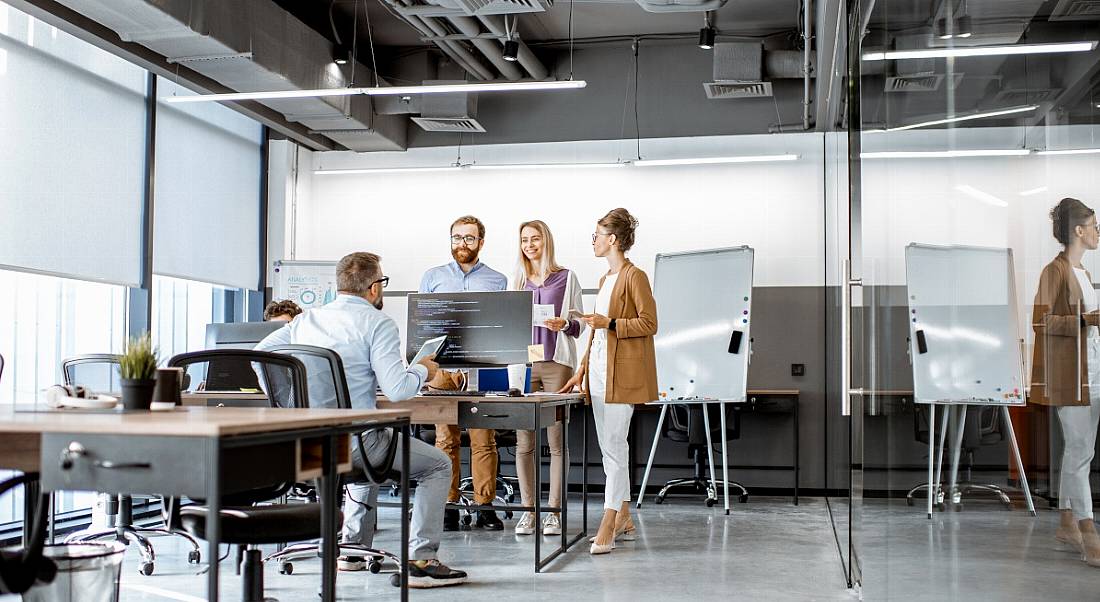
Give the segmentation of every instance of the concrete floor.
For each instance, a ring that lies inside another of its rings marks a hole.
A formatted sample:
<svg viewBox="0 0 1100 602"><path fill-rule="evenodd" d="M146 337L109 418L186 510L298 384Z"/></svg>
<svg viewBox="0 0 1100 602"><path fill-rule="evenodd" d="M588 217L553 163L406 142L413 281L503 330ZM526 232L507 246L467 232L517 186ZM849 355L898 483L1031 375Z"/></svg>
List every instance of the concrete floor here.
<svg viewBox="0 0 1100 602"><path fill-rule="evenodd" d="M761 600L897 600L1100 600L1100 569L1090 568L1052 537L1058 514L1043 508L1034 519L1023 510L1005 511L996 503L968 503L963 512L938 513L929 521L921 508L906 506L902 500L864 500L858 526L864 581L860 592L847 589L825 500L805 497L797 508L786 498L753 498L747 505L735 504L731 516L693 500L672 500L660 506L647 503L635 517L641 534L638 542L624 543L609 556L592 557L580 545L539 575L532 573L532 537L516 537L510 529L494 533L477 530L445 534L440 559L471 574L470 583L459 587L413 592L417 600L598 600L631 602L712 599ZM185 560L186 549L175 539L157 539L157 572L148 578L137 574L137 553L130 550L123 569L122 600L126 602L176 600L186 602L205 600L205 582ZM286 602L315 600L319 581L318 561L296 562L294 575L281 576L273 565L265 570L267 596ZM386 574L340 573L337 593L340 600L397 599ZM397 538L393 510L384 509L377 544L391 549ZM229 564L223 563L222 600L240 600L240 583ZM832 513L843 526L848 511L844 501L831 500ZM590 505L593 528L599 505Z"/></svg>

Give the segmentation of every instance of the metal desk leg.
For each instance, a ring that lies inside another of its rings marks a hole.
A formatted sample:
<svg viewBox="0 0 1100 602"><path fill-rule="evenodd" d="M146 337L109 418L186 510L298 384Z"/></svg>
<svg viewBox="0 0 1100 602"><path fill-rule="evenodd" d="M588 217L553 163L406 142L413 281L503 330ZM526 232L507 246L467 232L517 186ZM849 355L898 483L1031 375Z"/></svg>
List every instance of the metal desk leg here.
<svg viewBox="0 0 1100 602"><path fill-rule="evenodd" d="M321 548L322 578L321 595L323 602L331 602L335 600L336 581L337 531L336 510L339 498L338 494L335 446L335 434L323 437L322 450L322 475L319 485L319 494L321 506L321 531L322 539Z"/></svg>
<svg viewBox="0 0 1100 602"><path fill-rule="evenodd" d="M534 517L536 533L535 534L534 559L535 573L541 572L541 543L542 535L540 531L542 521L541 510L541 450L542 436L541 413L539 404L533 404L535 435L535 444L534 455L537 460L535 464L534 503L535 513Z"/></svg>
<svg viewBox="0 0 1100 602"><path fill-rule="evenodd" d="M726 403L720 403L721 416L720 421L723 450L722 456L723 466L723 491L726 516L730 514L729 491L728 456L728 441L726 435Z"/></svg>
<svg viewBox="0 0 1100 602"><path fill-rule="evenodd" d="M206 485L207 508L206 532L208 545L207 560L209 567L207 575L207 601L216 602L219 598L219 561L221 496L220 489L220 474L221 452L220 439L214 437L209 439L208 448L208 463L210 470Z"/></svg>
<svg viewBox="0 0 1100 602"><path fill-rule="evenodd" d="M800 463L800 438L799 397L795 395L794 420L794 431L793 435L794 443L795 464L794 475L794 506L799 504Z"/></svg>
<svg viewBox="0 0 1100 602"><path fill-rule="evenodd" d="M651 449L644 474L636 505L636 509L641 507L653 463L661 432L668 408L668 404L662 404L659 420L652 444Z"/></svg>
<svg viewBox="0 0 1100 602"><path fill-rule="evenodd" d="M400 486L401 490L401 537L400 544L401 550L400 554L401 562L400 570L401 590L401 602L408 602L409 562L409 550L410 530L409 517L410 505L409 482L410 460L411 426L406 423L401 428L402 445Z"/></svg>
<svg viewBox="0 0 1100 602"><path fill-rule="evenodd" d="M949 493L951 497L951 502L954 503L954 497L957 484L958 469L961 453L961 444L965 427L967 404L961 404L956 409L957 414L956 425L957 431L954 439L952 453L953 451L952 468Z"/></svg>
<svg viewBox="0 0 1100 602"><path fill-rule="evenodd" d="M936 468L934 486L937 492L942 491L942 479L943 457L946 446L946 438L949 422L949 408L945 407L942 412L938 449L936 452ZM930 442L933 440L931 431L930 433ZM934 482L929 481L931 488ZM930 449L930 458L932 453Z"/></svg>
<svg viewBox="0 0 1100 602"><path fill-rule="evenodd" d="M929 446L927 471L928 475L927 508L927 518L931 520L933 513L933 459L935 448L935 404L929 404L930 413L929 428Z"/></svg>
<svg viewBox="0 0 1100 602"><path fill-rule="evenodd" d="M561 528L561 546L563 550L569 548L568 535L568 512L570 450L569 443L569 427L571 420L572 403L565 403L563 410L562 434L563 438L560 482L562 489L560 493L561 512L560 516Z"/></svg>
<svg viewBox="0 0 1100 602"><path fill-rule="evenodd" d="M710 473L711 487L717 497L717 491L716 474L713 457L713 447L711 435L711 430L709 422L709 412L705 403L702 408L703 410L704 426L706 434L706 441Z"/></svg>
<svg viewBox="0 0 1100 602"><path fill-rule="evenodd" d="M1036 514L1028 482L1024 465L1022 461L1010 416L1008 406L1002 407L1002 417L1007 429L1013 455L1020 477L1022 486L1030 515L1034 517Z"/></svg>
<svg viewBox="0 0 1100 602"><path fill-rule="evenodd" d="M582 437L582 533L582 538L587 537L588 519L588 449L588 430L589 426L588 422L589 410L586 403L581 406L583 420Z"/></svg>

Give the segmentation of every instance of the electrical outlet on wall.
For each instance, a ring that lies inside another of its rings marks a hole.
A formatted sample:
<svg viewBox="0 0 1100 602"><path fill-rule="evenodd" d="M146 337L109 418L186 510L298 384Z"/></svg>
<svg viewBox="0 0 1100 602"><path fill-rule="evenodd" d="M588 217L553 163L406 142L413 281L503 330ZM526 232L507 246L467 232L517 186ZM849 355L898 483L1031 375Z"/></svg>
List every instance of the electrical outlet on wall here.
<svg viewBox="0 0 1100 602"><path fill-rule="evenodd" d="M805 375L805 365L800 363L791 364L791 375L795 377L800 377Z"/></svg>
<svg viewBox="0 0 1100 602"><path fill-rule="evenodd" d="M547 445L542 445L540 452L540 456L543 458L550 458L551 456L550 447Z"/></svg>

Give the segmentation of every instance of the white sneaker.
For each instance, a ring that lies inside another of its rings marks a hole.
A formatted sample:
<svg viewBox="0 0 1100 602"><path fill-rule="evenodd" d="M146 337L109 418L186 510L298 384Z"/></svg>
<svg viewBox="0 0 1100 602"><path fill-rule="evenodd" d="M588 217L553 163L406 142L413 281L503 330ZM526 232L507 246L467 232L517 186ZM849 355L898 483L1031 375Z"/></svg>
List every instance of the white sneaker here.
<svg viewBox="0 0 1100 602"><path fill-rule="evenodd" d="M542 529L543 535L560 535L562 531L559 516L556 514L552 513L547 515L543 521Z"/></svg>
<svg viewBox="0 0 1100 602"><path fill-rule="evenodd" d="M533 514L528 512L525 512L517 523L515 529L515 535L532 535L535 531L535 520Z"/></svg>

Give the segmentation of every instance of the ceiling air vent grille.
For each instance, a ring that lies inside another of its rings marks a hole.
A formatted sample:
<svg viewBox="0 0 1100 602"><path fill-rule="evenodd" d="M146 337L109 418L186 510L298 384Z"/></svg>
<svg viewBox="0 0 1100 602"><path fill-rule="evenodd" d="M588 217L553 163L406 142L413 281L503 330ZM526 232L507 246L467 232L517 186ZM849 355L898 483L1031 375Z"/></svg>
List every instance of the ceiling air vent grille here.
<svg viewBox="0 0 1100 602"><path fill-rule="evenodd" d="M415 10L426 16L441 11L440 15L453 10L471 16L478 16L529 13L545 12L553 6L553 0L428 0L427 6L438 7L438 11L422 6L414 6ZM403 12L408 11L409 7L405 7L404 11L399 7L398 11Z"/></svg>
<svg viewBox="0 0 1100 602"><path fill-rule="evenodd" d="M1031 104L1056 100L1062 89L1048 88L1022 89L1009 88L1001 90L997 95L996 99L1008 105L1021 104Z"/></svg>
<svg viewBox="0 0 1100 602"><path fill-rule="evenodd" d="M769 97L773 95L771 82L706 82L702 84L709 99L736 99Z"/></svg>
<svg viewBox="0 0 1100 602"><path fill-rule="evenodd" d="M885 92L929 92L938 90L943 81L945 76L941 74L930 74L928 75L896 76L888 77L886 81L885 88Z"/></svg>
<svg viewBox="0 0 1100 602"><path fill-rule="evenodd" d="M486 132L484 128L476 119L470 118L423 117L412 117L411 119L425 131L434 132L456 132L469 133Z"/></svg>
<svg viewBox="0 0 1100 602"><path fill-rule="evenodd" d="M1050 21L1068 21L1072 20L1085 21L1095 21L1100 20L1100 0L1059 0L1049 18Z"/></svg>

